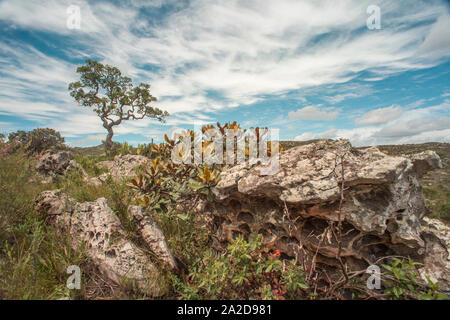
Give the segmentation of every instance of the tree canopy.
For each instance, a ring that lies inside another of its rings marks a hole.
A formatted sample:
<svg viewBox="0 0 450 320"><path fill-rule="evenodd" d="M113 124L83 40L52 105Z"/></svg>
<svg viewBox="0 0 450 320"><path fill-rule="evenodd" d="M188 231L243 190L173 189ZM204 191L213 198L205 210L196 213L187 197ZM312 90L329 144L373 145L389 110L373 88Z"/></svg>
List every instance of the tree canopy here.
<svg viewBox="0 0 450 320"><path fill-rule="evenodd" d="M147 118L152 118L162 122L170 113L149 105L158 100L150 92L150 84L142 83L138 86L133 86L132 80L128 77L124 76L118 68L108 65L104 65L96 61L90 60L86 60L86 64L77 68L77 71L80 75L80 81L74 82L69 84L70 95L81 105L93 108L102 121L104 127L108 132L106 140L106 147L112 148L113 127L119 125L124 121L129 120L137 120Z"/></svg>

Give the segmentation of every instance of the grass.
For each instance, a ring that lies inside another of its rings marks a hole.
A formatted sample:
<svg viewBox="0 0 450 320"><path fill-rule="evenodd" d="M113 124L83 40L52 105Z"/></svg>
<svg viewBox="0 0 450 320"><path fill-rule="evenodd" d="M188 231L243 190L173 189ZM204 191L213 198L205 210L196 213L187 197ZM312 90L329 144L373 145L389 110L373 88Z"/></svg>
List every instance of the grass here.
<svg viewBox="0 0 450 320"><path fill-rule="evenodd" d="M86 261L82 253L77 253L72 250L64 236L58 233L45 223L42 218L33 209L33 198L42 191L53 188L53 185L44 185L30 182L35 176L33 169L33 161L27 158L21 152L0 159L0 186L1 190L0 205L0 275L0 299L53 299L75 295L66 288L66 268L70 265L75 264L80 265Z"/></svg>
<svg viewBox="0 0 450 320"><path fill-rule="evenodd" d="M3 155L0 159L0 270L0 299L57 299L66 297L87 299L93 296L97 298L102 296L120 298L129 298L128 293L117 289L113 284L104 279L85 255L83 250L77 251L72 250L66 235L56 230L45 222L43 218L33 209L34 199L39 193L45 190L61 189L78 201L93 201L101 197L112 200L112 209L122 218L126 216L127 207L132 201L132 196L123 182L110 181L100 186L93 186L85 183L80 172L72 172L54 183L44 184L39 183L39 178L34 169L36 161L26 156L22 151L8 155ZM66 286L67 279L70 275L66 272L69 265L78 265L83 270L89 272L82 274L82 290L69 290ZM98 173L93 165L95 163L89 156L85 156L82 165L85 169L91 166L90 172Z"/></svg>

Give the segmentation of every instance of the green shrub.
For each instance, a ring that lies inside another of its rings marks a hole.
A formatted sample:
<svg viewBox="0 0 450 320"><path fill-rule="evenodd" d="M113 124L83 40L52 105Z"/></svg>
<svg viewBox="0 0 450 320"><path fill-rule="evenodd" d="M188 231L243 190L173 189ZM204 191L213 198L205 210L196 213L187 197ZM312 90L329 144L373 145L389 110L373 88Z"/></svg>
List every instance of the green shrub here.
<svg viewBox="0 0 450 320"><path fill-rule="evenodd" d="M427 288L418 281L418 273L416 267L422 264L409 259L402 259L394 258L393 263L390 265L382 264L383 268L387 271L383 273L383 284L385 287L384 293L388 296L388 299L422 299L429 300L448 299L447 295L443 294L439 292L439 285L427 278L429 288Z"/></svg>
<svg viewBox="0 0 450 320"><path fill-rule="evenodd" d="M306 292L308 286L305 280L305 276L302 268L291 261L283 261L279 259L280 255L279 250L272 251L262 245L262 235L252 235L248 242L241 236L237 237L227 248L226 253L218 253L211 249L206 250L203 256L192 263L188 280L185 284L178 282L174 282L184 299L284 299L288 298L295 299L307 297Z"/></svg>
<svg viewBox="0 0 450 320"><path fill-rule="evenodd" d="M12 143L13 141L16 145L16 148L23 148L27 154L38 154L51 149L65 149L66 147L64 144L64 138L58 132L53 129L47 128L39 128L28 132L21 130L9 134L8 140Z"/></svg>

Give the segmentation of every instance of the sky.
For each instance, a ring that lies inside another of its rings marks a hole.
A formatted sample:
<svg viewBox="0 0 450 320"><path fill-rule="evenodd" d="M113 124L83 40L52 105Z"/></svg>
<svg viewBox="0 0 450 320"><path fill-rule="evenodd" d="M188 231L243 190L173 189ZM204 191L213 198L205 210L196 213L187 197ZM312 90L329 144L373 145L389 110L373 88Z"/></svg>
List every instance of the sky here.
<svg viewBox="0 0 450 320"><path fill-rule="evenodd" d="M99 118L91 109L78 105L68 93L68 84L79 79L76 69L88 58L117 67L138 86L141 82L151 84L151 94L159 98L154 106L170 112L165 125L150 119L123 122L115 131L114 140L132 144L147 143L153 139L157 142L174 126L193 129L195 124L236 121L244 128L260 126L279 129L280 140L305 140L321 138L347 138L356 146L435 142L450 142L450 2L442 0L402 0L394 1L336 0L218 1L210 0L176 1L168 0L94 1L74 0L66 1L0 0L0 133L46 127L59 130L71 146L90 146L100 144L107 134ZM75 8L79 9L79 29L77 25Z"/></svg>

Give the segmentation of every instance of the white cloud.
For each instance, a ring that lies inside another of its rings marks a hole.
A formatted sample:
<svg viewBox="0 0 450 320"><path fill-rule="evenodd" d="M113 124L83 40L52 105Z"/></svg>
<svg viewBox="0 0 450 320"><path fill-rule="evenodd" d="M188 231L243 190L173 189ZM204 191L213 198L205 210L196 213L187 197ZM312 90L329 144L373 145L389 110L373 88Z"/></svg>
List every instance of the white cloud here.
<svg viewBox="0 0 450 320"><path fill-rule="evenodd" d="M312 120L323 120L327 121L334 120L339 115L339 111L335 108L321 108L320 106L316 106L308 106L289 113L289 117L293 119Z"/></svg>
<svg viewBox="0 0 450 320"><path fill-rule="evenodd" d="M420 119L416 119L405 121L397 122L383 128L375 134L376 136L389 138L408 137L416 135L424 132L433 131L437 131L441 130L450 129L450 117L434 117L436 118Z"/></svg>
<svg viewBox="0 0 450 320"><path fill-rule="evenodd" d="M400 117L403 113L403 109L399 106L393 106L395 105L389 107L372 110L366 113L360 118L355 120L355 125L377 125L389 122Z"/></svg>
<svg viewBox="0 0 450 320"><path fill-rule="evenodd" d="M419 52L425 55L430 55L434 58L438 58L450 55L450 38L448 34L450 27L450 15L447 13L443 13L432 27L429 33L424 41L420 47Z"/></svg>
<svg viewBox="0 0 450 320"><path fill-rule="evenodd" d="M209 110L256 101L260 95L281 94L288 90L294 90L323 84L347 81L355 72L374 69L380 74L424 67L431 64L416 60L414 47L424 39L431 27L420 25L416 22L438 17L441 6L437 4L431 6L421 1L412 6L403 1L392 3L382 1L383 17L394 14L395 25L385 18L382 23L388 27L380 32L365 31L358 34L353 31L365 26L366 17L365 10L372 1L322 1L312 2L284 0L262 6L258 1L249 1L244 4L236 1L217 3L203 0L193 1L189 7L174 12L156 24L143 20L137 20L138 14L136 6L144 2L135 0L132 6L78 1L82 12L82 36L65 28L66 8L70 2L7 1L2 3L0 19L9 21L23 27L68 35L73 38L74 45L81 44L94 56L102 56L104 62L114 64L132 76L147 81L151 80L155 94L160 97L162 103L172 101L172 96L182 96L191 103L180 102L190 110ZM198 99L199 95L205 97L205 90L218 90L225 101L214 99L217 105L212 107L211 99ZM136 62L142 65L151 63L161 66L157 73L137 67ZM328 34L337 34L326 41L316 41L315 37ZM418 26L400 29L397 25L415 22ZM169 111L176 112L181 108L170 106ZM150 6L158 6L158 2L153 1ZM345 96L336 96L338 102Z"/></svg>
<svg viewBox="0 0 450 320"><path fill-rule="evenodd" d="M306 132L293 139L302 141L323 138L332 138L330 139L342 138L349 139L354 146L382 145L383 144L400 144L430 142L450 142L450 117L438 114L450 107L449 101L444 101L442 104L434 106L417 109L405 110L401 116L388 122L381 122L376 126L366 126L349 129L338 129L334 128L321 132ZM374 121L379 117L373 116Z"/></svg>

